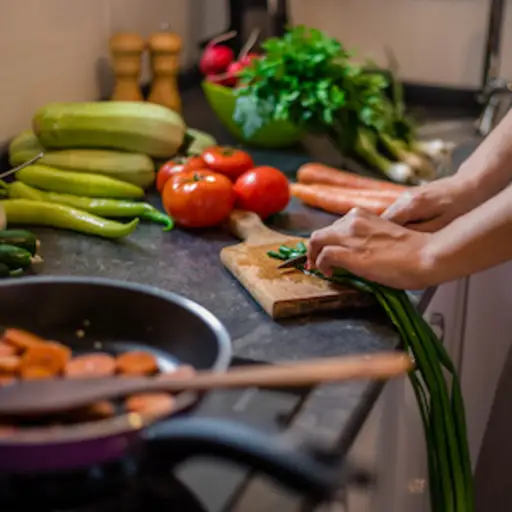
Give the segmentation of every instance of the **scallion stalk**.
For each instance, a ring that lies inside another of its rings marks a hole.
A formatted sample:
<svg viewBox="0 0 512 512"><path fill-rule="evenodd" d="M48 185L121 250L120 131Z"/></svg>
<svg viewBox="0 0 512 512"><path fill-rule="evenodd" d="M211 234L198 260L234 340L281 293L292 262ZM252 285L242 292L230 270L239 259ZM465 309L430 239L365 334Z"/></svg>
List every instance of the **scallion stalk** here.
<svg viewBox="0 0 512 512"><path fill-rule="evenodd" d="M436 512L474 512L474 487L469 452L464 405L460 384L455 367L442 343L436 336L432 329L412 304L404 291L392 289L366 280L353 275L344 270L336 269L331 277L327 278L317 271L308 272L320 277L338 283L348 284L363 291L373 293L398 331L404 348L412 354L415 360L415 368L409 376L418 405L424 429L427 451L431 509ZM447 371L451 376L451 386L447 383L443 370ZM294 248L292 251L305 253L305 250Z"/></svg>

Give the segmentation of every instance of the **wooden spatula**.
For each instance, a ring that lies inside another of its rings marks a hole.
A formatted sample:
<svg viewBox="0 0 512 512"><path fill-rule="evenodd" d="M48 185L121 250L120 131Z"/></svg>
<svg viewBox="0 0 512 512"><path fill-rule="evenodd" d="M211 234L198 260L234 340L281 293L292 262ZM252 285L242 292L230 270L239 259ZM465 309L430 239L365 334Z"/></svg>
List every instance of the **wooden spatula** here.
<svg viewBox="0 0 512 512"><path fill-rule="evenodd" d="M295 246L298 242L306 239L282 234L265 226L256 214L243 211L236 211L231 215L229 224L232 232L241 239L242 243L221 249L220 259L226 267L240 282L268 314L275 319L311 313L317 311L372 304L372 298L347 287L334 285L326 281L305 274L293 268L287 269L278 269L280 262L267 256L267 251L278 249L282 244Z"/></svg>
<svg viewBox="0 0 512 512"><path fill-rule="evenodd" d="M98 379L58 379L42 381L27 381L0 388L0 416L14 416L41 415L74 409L99 401L140 393L167 392L173 393L187 390L202 391L222 388L261 387L281 387L310 386L330 382L337 382L353 379L367 378L380 380L402 375L413 367L412 360L405 353L395 352L384 352L371 355L347 356L321 359L299 362L282 363L277 365L259 365L239 366L224 373L198 372L194 377L176 380L166 380L148 377L144 378L126 378L114 377Z"/></svg>

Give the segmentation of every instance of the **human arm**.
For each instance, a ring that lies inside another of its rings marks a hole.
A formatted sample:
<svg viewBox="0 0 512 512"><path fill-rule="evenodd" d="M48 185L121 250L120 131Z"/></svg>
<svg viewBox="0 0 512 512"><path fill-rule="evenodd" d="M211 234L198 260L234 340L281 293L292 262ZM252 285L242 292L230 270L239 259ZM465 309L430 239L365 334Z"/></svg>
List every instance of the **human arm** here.
<svg viewBox="0 0 512 512"><path fill-rule="evenodd" d="M399 224L406 225L418 230L433 232L444 227L455 219L473 209L498 193L512 181L512 111L510 111L501 122L462 165L457 173L453 176L441 179L419 187L415 187L401 195L384 213L383 217Z"/></svg>
<svg viewBox="0 0 512 512"><path fill-rule="evenodd" d="M330 226L312 234L308 248L308 263L328 275L335 267L344 268L361 277L396 288L411 289L421 289L465 276L494 266L512 259L512 187L507 187L494 197L435 233L430 233L415 231L388 221L371 213L356 209Z"/></svg>

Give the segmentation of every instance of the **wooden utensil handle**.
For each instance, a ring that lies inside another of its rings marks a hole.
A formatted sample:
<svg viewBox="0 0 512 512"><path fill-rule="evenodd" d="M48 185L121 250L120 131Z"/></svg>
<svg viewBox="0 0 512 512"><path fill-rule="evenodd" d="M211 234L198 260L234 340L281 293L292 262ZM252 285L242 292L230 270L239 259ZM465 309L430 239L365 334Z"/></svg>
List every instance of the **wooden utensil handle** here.
<svg viewBox="0 0 512 512"><path fill-rule="evenodd" d="M404 374L413 368L413 362L407 354L399 352L385 352L362 356L346 356L286 364L270 365L256 365L251 367L235 368L225 373L213 374L197 374L195 378L187 383L187 389L203 389L249 387L307 386L330 382L338 382L353 379L360 379L364 378L382 380L398 376Z"/></svg>
<svg viewBox="0 0 512 512"><path fill-rule="evenodd" d="M232 233L241 239L253 244L260 243L271 243L285 236L265 226L259 216L255 213L242 210L234 210L231 214L229 220L229 227Z"/></svg>

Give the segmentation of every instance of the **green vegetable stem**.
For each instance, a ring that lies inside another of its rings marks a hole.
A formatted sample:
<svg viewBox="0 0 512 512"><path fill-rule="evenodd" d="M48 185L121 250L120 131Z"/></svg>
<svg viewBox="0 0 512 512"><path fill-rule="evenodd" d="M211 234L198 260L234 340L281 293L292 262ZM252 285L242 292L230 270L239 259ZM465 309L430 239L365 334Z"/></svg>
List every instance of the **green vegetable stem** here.
<svg viewBox="0 0 512 512"><path fill-rule="evenodd" d="M338 283L348 284L365 292L373 293L398 331L404 348L414 356L415 368L409 375L418 405L423 424L427 447L431 509L436 512L474 512L474 486L469 453L464 403L459 380L455 367L441 341L439 341L432 329L411 303L404 291L392 289L358 277L337 268L329 280ZM267 253L271 258L288 259L287 250L296 253L300 252L298 248L281 247L278 252ZM328 279L317 271L310 272L322 279ZM449 376L449 384L445 376L445 371Z"/></svg>
<svg viewBox="0 0 512 512"><path fill-rule="evenodd" d="M135 199L144 197L144 189L135 185L102 175L79 172L65 171L42 165L31 165L20 170L16 174L16 178L28 185L49 191L93 197L114 198L128 198Z"/></svg>
<svg viewBox="0 0 512 512"><path fill-rule="evenodd" d="M124 200L86 197L55 192L43 192L20 181L16 181L7 186L10 198L26 199L60 204L79 209L102 217L121 218L138 217L141 219L165 225L163 231L170 231L174 226L173 220L168 216L158 210L148 203Z"/></svg>
<svg viewBox="0 0 512 512"><path fill-rule="evenodd" d="M33 225L46 226L67 229L106 238L121 238L130 235L136 228L139 222L138 217L130 222L125 224L105 219L82 210L59 204L46 202L22 199L7 199L0 202L4 209L8 224Z"/></svg>

